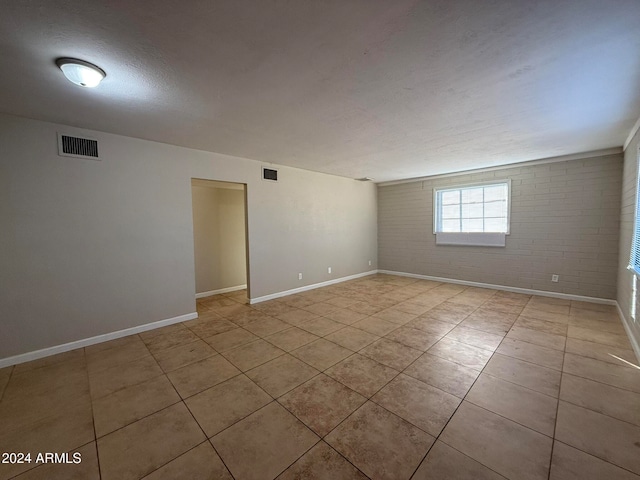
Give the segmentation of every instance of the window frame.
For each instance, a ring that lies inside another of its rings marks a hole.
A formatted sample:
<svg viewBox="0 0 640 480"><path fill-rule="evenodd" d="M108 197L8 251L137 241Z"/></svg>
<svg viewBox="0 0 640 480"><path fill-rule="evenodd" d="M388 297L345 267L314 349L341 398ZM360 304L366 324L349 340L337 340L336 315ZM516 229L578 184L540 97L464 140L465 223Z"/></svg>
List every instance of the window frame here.
<svg viewBox="0 0 640 480"><path fill-rule="evenodd" d="M477 246L496 247L506 247L506 236L510 234L511 208L511 179L493 179L488 181L471 183L459 184L437 187L433 187L433 233L435 237L437 245ZM457 191L472 188L492 186L497 186L500 185L507 185L507 194L506 198L507 204L506 220L507 224L506 232L446 232L438 231L438 225L441 224L441 209L438 200L438 193L446 191Z"/></svg>

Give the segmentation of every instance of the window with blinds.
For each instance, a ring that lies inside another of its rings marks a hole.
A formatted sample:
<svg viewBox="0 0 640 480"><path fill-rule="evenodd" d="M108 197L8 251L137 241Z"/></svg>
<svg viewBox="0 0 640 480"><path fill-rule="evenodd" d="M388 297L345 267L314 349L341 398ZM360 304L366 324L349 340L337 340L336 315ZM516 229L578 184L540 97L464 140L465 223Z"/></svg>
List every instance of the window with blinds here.
<svg viewBox="0 0 640 480"><path fill-rule="evenodd" d="M468 245L505 246L505 235L509 234L510 186L510 181L506 181L434 189L434 232L436 236L436 243L441 244Z"/></svg>
<svg viewBox="0 0 640 480"><path fill-rule="evenodd" d="M639 219L640 211L640 148L638 151L638 162L637 160L638 170L636 184L636 203L634 219L634 225L632 242L631 247L629 269L634 270L636 274L640 275L640 217Z"/></svg>

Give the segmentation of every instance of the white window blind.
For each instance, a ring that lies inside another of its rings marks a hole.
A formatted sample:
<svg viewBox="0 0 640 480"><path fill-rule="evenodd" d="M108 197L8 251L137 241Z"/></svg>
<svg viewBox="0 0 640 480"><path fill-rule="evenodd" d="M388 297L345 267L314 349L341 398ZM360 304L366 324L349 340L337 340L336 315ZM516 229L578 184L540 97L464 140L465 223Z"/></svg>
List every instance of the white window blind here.
<svg viewBox="0 0 640 480"><path fill-rule="evenodd" d="M638 154L638 162L637 160L638 170L636 184L636 194L634 224L632 243L631 247L629 269L634 270L636 274L640 275L640 221L639 217L640 213L640 148Z"/></svg>

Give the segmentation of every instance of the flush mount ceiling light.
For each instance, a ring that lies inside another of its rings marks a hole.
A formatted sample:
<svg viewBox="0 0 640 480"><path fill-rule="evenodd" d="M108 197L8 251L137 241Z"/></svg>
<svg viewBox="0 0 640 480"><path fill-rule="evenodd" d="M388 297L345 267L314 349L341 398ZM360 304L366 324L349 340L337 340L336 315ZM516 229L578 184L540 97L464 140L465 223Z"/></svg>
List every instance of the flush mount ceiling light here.
<svg viewBox="0 0 640 480"><path fill-rule="evenodd" d="M85 61L71 58L60 58L55 61L56 65L60 68L67 79L73 83L83 87L92 88L98 85L106 75L104 71L98 67Z"/></svg>

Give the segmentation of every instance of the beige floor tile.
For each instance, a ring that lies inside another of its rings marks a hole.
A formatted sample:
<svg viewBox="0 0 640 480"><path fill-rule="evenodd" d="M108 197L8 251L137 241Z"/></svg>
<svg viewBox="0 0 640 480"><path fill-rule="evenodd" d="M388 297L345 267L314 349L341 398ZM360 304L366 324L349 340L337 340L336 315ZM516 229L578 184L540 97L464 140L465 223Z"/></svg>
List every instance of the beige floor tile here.
<svg viewBox="0 0 640 480"><path fill-rule="evenodd" d="M109 394L126 387L140 383L163 374L162 370L152 355L146 357L124 364L111 367L95 373L89 372L89 379L92 398L96 399Z"/></svg>
<svg viewBox="0 0 640 480"><path fill-rule="evenodd" d="M507 314L493 311L479 309L470 315L460 323L461 326L478 330L497 335L505 336L514 323L516 319L516 315Z"/></svg>
<svg viewBox="0 0 640 480"><path fill-rule="evenodd" d="M96 436L100 437L180 401L180 397L166 376L162 375L144 382L127 387L93 401L93 411Z"/></svg>
<svg viewBox="0 0 640 480"><path fill-rule="evenodd" d="M231 425L244 418L271 402L272 398L244 375L239 375L189 398L185 402L191 412L208 437L212 437Z"/></svg>
<svg viewBox="0 0 640 480"><path fill-rule="evenodd" d="M552 439L507 419L464 401L458 409L440 437L442 441L486 466L510 479L547 479L551 454Z"/></svg>
<svg viewBox="0 0 640 480"><path fill-rule="evenodd" d="M615 313L618 311L614 305L602 304L591 302L575 301L571 301L571 306L573 310L587 310L603 312Z"/></svg>
<svg viewBox="0 0 640 480"><path fill-rule="evenodd" d="M205 340L212 348L218 352L225 352L252 342L259 339L259 337L252 333L242 328L236 328L236 329L214 335L210 337L206 337Z"/></svg>
<svg viewBox="0 0 640 480"><path fill-rule="evenodd" d="M183 367L167 374L167 375L182 398L187 398L206 389L216 385L234 376L238 375L240 371L224 358L220 355L216 355Z"/></svg>
<svg viewBox="0 0 640 480"><path fill-rule="evenodd" d="M334 365L354 353L352 351L324 339L320 338L291 352L290 353L299 359L319 370L322 371Z"/></svg>
<svg viewBox="0 0 640 480"><path fill-rule="evenodd" d="M78 463L49 463L38 466L17 477L18 480L100 480L100 474L95 441L67 453L70 462L79 460ZM37 459L37 455L32 455L33 462ZM80 457L74 457L77 453ZM35 465L32 462L31 466Z"/></svg>
<svg viewBox="0 0 640 480"><path fill-rule="evenodd" d="M385 336L385 338L424 352L438 341L441 337L425 331L413 328L407 326L403 326L391 332Z"/></svg>
<svg viewBox="0 0 640 480"><path fill-rule="evenodd" d="M560 394L560 399L567 402L640 426L640 394L583 378L563 373Z"/></svg>
<svg viewBox="0 0 640 480"><path fill-rule="evenodd" d="M354 354L345 360L328 369L325 373L335 379L364 396L368 398L373 395L399 373L395 370L359 354Z"/></svg>
<svg viewBox="0 0 640 480"><path fill-rule="evenodd" d="M212 443L231 472L236 479L253 479L260 480L277 476L320 440L318 437L301 422L275 401L261 409L212 438Z"/></svg>
<svg viewBox="0 0 640 480"><path fill-rule="evenodd" d="M6 368L0 369L0 401L2 400L6 386L7 386L11 376L11 374L13 367L8 367Z"/></svg>
<svg viewBox="0 0 640 480"><path fill-rule="evenodd" d="M398 325L379 318L373 317L368 317L353 324L352 323L352 327L360 329L372 334L379 336L385 335L398 328Z"/></svg>
<svg viewBox="0 0 640 480"><path fill-rule="evenodd" d="M285 354L260 366L246 372L247 376L273 397L277 398L318 374L320 372L289 354Z"/></svg>
<svg viewBox="0 0 640 480"><path fill-rule="evenodd" d="M247 330L260 337L264 337L286 329L290 328L289 324L273 317L266 317L262 319L250 322L243 326Z"/></svg>
<svg viewBox="0 0 640 480"><path fill-rule="evenodd" d="M411 300L407 300L397 304L394 308L397 310L408 313L415 315L413 316L418 316L423 314L427 312L431 307L412 302Z"/></svg>
<svg viewBox="0 0 640 480"><path fill-rule="evenodd" d="M612 364L589 358L571 354L566 354L563 368L564 372L596 381L620 388L640 393L640 369L632 367Z"/></svg>
<svg viewBox="0 0 640 480"><path fill-rule="evenodd" d="M476 306L467 306L446 301L439 304L427 312L424 316L432 319L450 323L458 324L476 310Z"/></svg>
<svg viewBox="0 0 640 480"><path fill-rule="evenodd" d="M586 320L594 320L598 321L620 323L620 318L614 305L606 305L607 309L597 310L590 306L587 308L583 308L576 306L571 306L570 316L572 316Z"/></svg>
<svg viewBox="0 0 640 480"><path fill-rule="evenodd" d="M65 410L69 404L74 404L81 400L90 404L89 393L89 386L86 367L84 360L79 359L30 370L11 375L5 388L2 401L0 405L0 424L6 428L7 417L15 422L17 416L24 416L28 413L31 418L40 413L50 414L53 410Z"/></svg>
<svg viewBox="0 0 640 480"><path fill-rule="evenodd" d="M401 325L405 324L416 317L417 315L412 313L404 312L393 307L380 311L373 315L374 317L382 319L395 324Z"/></svg>
<svg viewBox="0 0 640 480"><path fill-rule="evenodd" d="M295 326L298 326L308 321L319 317L319 315L300 309L295 309L276 315L277 318L285 322Z"/></svg>
<svg viewBox="0 0 640 480"><path fill-rule="evenodd" d="M564 356L563 352L534 344L508 338L505 338L499 347L496 351L497 353L540 365L551 369L561 370Z"/></svg>
<svg viewBox="0 0 640 480"><path fill-rule="evenodd" d="M638 444L640 440L640 427L613 418L560 400L555 436L557 440L638 474L640 473L640 455L638 455Z"/></svg>
<svg viewBox="0 0 640 480"><path fill-rule="evenodd" d="M524 305L520 305L511 303L500 298L494 297L483 304L482 307L485 309L490 309L502 313L519 315L522 311L524 309Z"/></svg>
<svg viewBox="0 0 640 480"><path fill-rule="evenodd" d="M128 363L151 355L150 351L143 342L140 340L136 342L132 341L120 346L114 347L107 350L100 351L93 353L87 353L87 368L90 373L96 373L105 369Z"/></svg>
<svg viewBox="0 0 640 480"><path fill-rule="evenodd" d="M48 367L54 365L67 362L80 363L85 362L85 354L83 348L77 349L62 353L19 364L13 367L13 374L19 374L36 369L44 367ZM9 373L10 368L0 369L0 378ZM3 375L3 369L5 372Z"/></svg>
<svg viewBox="0 0 640 480"><path fill-rule="evenodd" d="M164 350L188 344L198 340L200 338L189 329L185 328L177 331L155 336L144 340L144 342L151 353L154 354Z"/></svg>
<svg viewBox="0 0 640 480"><path fill-rule="evenodd" d="M520 327L538 331L554 335L566 336L568 328L568 325L559 323L521 315L517 320L514 325Z"/></svg>
<svg viewBox="0 0 640 480"><path fill-rule="evenodd" d="M585 328L578 327L573 325L569 325L568 332L568 337L586 341L598 343L624 349L630 349L632 348L627 336L623 334L618 334Z"/></svg>
<svg viewBox="0 0 640 480"><path fill-rule="evenodd" d="M180 331L185 329L187 327L182 323L176 323L164 327L148 330L144 332L139 333L137 336L145 342L154 337L170 333L176 333Z"/></svg>
<svg viewBox="0 0 640 480"><path fill-rule="evenodd" d="M271 318L271 316L264 312L256 310L252 308L246 308L235 312L227 316L226 319L228 321L233 325L239 326L243 327L251 323L261 321L268 318Z"/></svg>
<svg viewBox="0 0 640 480"><path fill-rule="evenodd" d="M342 421L365 402L366 398L324 374L320 374L291 391L279 399L280 403L322 438L326 435Z"/></svg>
<svg viewBox="0 0 640 480"><path fill-rule="evenodd" d="M326 336L325 339L344 347L355 352L369 345L378 339L379 337L362 330L348 326L342 326L344 327Z"/></svg>
<svg viewBox="0 0 640 480"><path fill-rule="evenodd" d="M428 384L461 398L464 397L480 372L453 362L425 353L403 372L406 374Z"/></svg>
<svg viewBox="0 0 640 480"><path fill-rule="evenodd" d="M343 308L332 312L324 316L329 319L346 325L351 325L367 317L367 314L355 312L346 308Z"/></svg>
<svg viewBox="0 0 640 480"><path fill-rule="evenodd" d="M281 474L276 480L367 480L366 476L347 461L338 453L324 442L319 443Z"/></svg>
<svg viewBox="0 0 640 480"><path fill-rule="evenodd" d="M569 300L550 297L532 296L527 306L537 310L541 310L558 314L569 315L571 306L571 301Z"/></svg>
<svg viewBox="0 0 640 480"><path fill-rule="evenodd" d="M347 307L347 309L359 313L367 315L367 316L372 315L384 309L386 307L371 304L369 299L365 301L360 301Z"/></svg>
<svg viewBox="0 0 640 480"><path fill-rule="evenodd" d="M228 351L222 352L223 356L242 371L246 371L256 367L286 353L272 344L261 339L255 341Z"/></svg>
<svg viewBox="0 0 640 480"><path fill-rule="evenodd" d="M495 351L504 338L502 335L497 335L461 326L457 326L447 334L445 338L486 350Z"/></svg>
<svg viewBox="0 0 640 480"><path fill-rule="evenodd" d="M319 317L299 325L299 329L300 328L313 334L319 336L324 336L336 331L344 327L344 324L334 321L324 317Z"/></svg>
<svg viewBox="0 0 640 480"><path fill-rule="evenodd" d="M159 352L154 355L156 360L165 373L204 359L217 354L204 340L199 340L188 344Z"/></svg>
<svg viewBox="0 0 640 480"><path fill-rule="evenodd" d="M638 366L639 363L632 349L623 349L597 343L571 338L567 338L566 348L566 352L586 357L593 358L598 360L616 365L623 365L620 359L624 360Z"/></svg>
<svg viewBox="0 0 640 480"><path fill-rule="evenodd" d="M408 327L424 331L435 336L441 337L447 334L456 327L456 323L442 321L438 319L427 316L428 313L416 318L407 323L405 326Z"/></svg>
<svg viewBox="0 0 640 480"><path fill-rule="evenodd" d="M407 421L434 436L438 436L460 403L460 399L437 388L433 387L406 375L400 374L371 398L371 400Z"/></svg>
<svg viewBox="0 0 640 480"><path fill-rule="evenodd" d="M148 474L194 447L205 440L205 436L183 403L179 403L98 439L98 451L102 480L119 480L138 479Z"/></svg>
<svg viewBox="0 0 640 480"><path fill-rule="evenodd" d="M233 478L210 443L206 441L178 457L152 473L144 477L144 480L149 480L182 479L186 480L190 479L233 480Z"/></svg>
<svg viewBox="0 0 640 480"><path fill-rule="evenodd" d="M409 478L420 462L434 441L433 437L393 414L371 402L367 402L341 424L326 437L327 443L343 455L352 463L372 479L390 479Z"/></svg>
<svg viewBox="0 0 640 480"><path fill-rule="evenodd" d="M337 296L326 300L326 303L339 307L339 309L344 309L349 306L357 302L357 300L341 296ZM338 288L339 292L337 293L342 294L343 292L343 288Z"/></svg>
<svg viewBox="0 0 640 480"><path fill-rule="evenodd" d="M565 313L555 312L538 308L534 305L528 304L521 313L521 315L526 317L549 321L550 322L554 322L566 325L569 321L569 315Z"/></svg>
<svg viewBox="0 0 640 480"><path fill-rule="evenodd" d="M283 314L291 311L295 311L299 310L301 306L313 304L313 300L305 299L296 295L291 295L293 296L283 298L282 301L278 300L273 300L259 303L251 306L254 309L273 316Z"/></svg>
<svg viewBox="0 0 640 480"><path fill-rule="evenodd" d="M626 332L622 323L616 314L615 319L599 319L585 318L582 316L570 316L569 325L594 330L612 333L620 335L626 335Z"/></svg>
<svg viewBox="0 0 640 480"><path fill-rule="evenodd" d="M465 398L469 402L548 436L553 437L556 413L558 399L500 379L483 373L479 377Z"/></svg>
<svg viewBox="0 0 640 480"><path fill-rule="evenodd" d="M318 339L319 337L297 327L292 327L264 338L268 342L287 352L289 352Z"/></svg>
<svg viewBox="0 0 640 480"><path fill-rule="evenodd" d="M500 475L458 451L437 440L418 469L412 479L413 480L457 479L462 480L502 480L505 478Z"/></svg>
<svg viewBox="0 0 640 480"><path fill-rule="evenodd" d="M108 341L99 343L85 347L85 353L87 357L91 354L102 351L117 347L121 347L129 343L144 343L138 334L134 334ZM181 327L183 327L183 324L175 324ZM143 333L148 333L153 331Z"/></svg>
<svg viewBox="0 0 640 480"><path fill-rule="evenodd" d="M383 338L360 350L359 353L372 359L377 362L399 371L403 370L420 356L423 352L419 350L411 348L405 345Z"/></svg>
<svg viewBox="0 0 640 480"><path fill-rule="evenodd" d="M483 372L499 378L553 397L557 398L559 394L561 374L561 372L556 370L547 368L506 356L495 354L487 364Z"/></svg>
<svg viewBox="0 0 640 480"><path fill-rule="evenodd" d="M195 323L188 323L188 328L199 337L203 339L217 334L222 333L236 329L239 326L228 319L217 317L215 318L205 318L196 320Z"/></svg>
<svg viewBox="0 0 640 480"><path fill-rule="evenodd" d="M428 350L429 354L460 364L466 367L478 370L482 370L492 355L492 352L448 339L449 338L443 338Z"/></svg>
<svg viewBox="0 0 640 480"><path fill-rule="evenodd" d="M521 327L516 324L509 332L506 337L508 339L518 340L549 348L560 351L564 351L566 340L566 336L555 335L536 330Z"/></svg>
<svg viewBox="0 0 640 480"><path fill-rule="evenodd" d="M340 307L327 302L320 302L312 304L299 308L301 308L315 314L320 315L326 315L330 313L339 309Z"/></svg>
<svg viewBox="0 0 640 480"><path fill-rule="evenodd" d="M25 426L23 417L19 415L9 420L3 418L0 422L2 426L0 430L0 452L32 452L32 457L39 452L69 452L89 443L95 439L91 407L88 396L86 400L76 401L63 410L52 409L36 412ZM32 468L34 464L1 464L0 469L0 478L4 480ZM24 425L24 428L14 428L19 425Z"/></svg>
<svg viewBox="0 0 640 480"><path fill-rule="evenodd" d="M640 480L640 477L607 462L557 441L554 444L550 476L549 480L600 480L605 479L628 480Z"/></svg>

